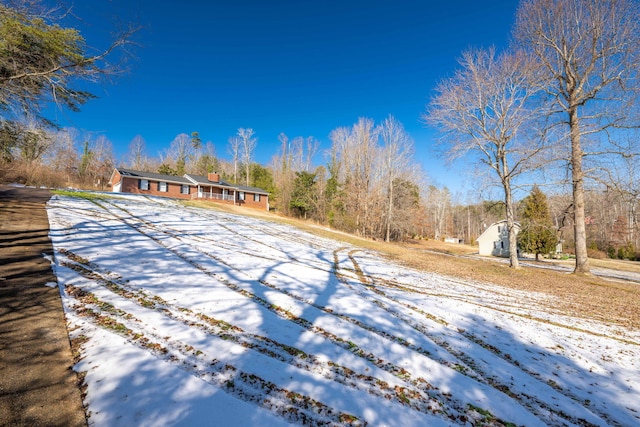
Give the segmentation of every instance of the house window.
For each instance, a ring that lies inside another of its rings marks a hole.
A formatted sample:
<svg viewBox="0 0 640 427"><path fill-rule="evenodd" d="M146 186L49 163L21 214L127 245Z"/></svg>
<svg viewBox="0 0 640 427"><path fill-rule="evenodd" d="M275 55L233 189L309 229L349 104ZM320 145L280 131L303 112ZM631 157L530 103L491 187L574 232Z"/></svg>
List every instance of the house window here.
<svg viewBox="0 0 640 427"><path fill-rule="evenodd" d="M138 185L139 183L139 189L144 190L150 190L149 181L145 179L140 179Z"/></svg>
<svg viewBox="0 0 640 427"><path fill-rule="evenodd" d="M246 200L245 199L245 192L241 191L239 192L238 193L238 199L242 201Z"/></svg>
<svg viewBox="0 0 640 427"><path fill-rule="evenodd" d="M182 184L181 186L180 193L183 194L190 194L190 186L187 184Z"/></svg>
<svg viewBox="0 0 640 427"><path fill-rule="evenodd" d="M168 184L165 182L158 182L158 191L161 192L167 192L168 190Z"/></svg>
<svg viewBox="0 0 640 427"><path fill-rule="evenodd" d="M253 201L256 202L260 202L260 194L254 194L253 197Z"/></svg>

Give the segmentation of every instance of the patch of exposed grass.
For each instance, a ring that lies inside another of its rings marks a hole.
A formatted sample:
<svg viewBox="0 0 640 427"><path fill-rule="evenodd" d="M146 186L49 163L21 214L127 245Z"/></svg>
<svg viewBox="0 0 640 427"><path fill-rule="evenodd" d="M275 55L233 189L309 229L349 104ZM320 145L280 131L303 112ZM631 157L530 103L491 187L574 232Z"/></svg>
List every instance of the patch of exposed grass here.
<svg viewBox="0 0 640 427"><path fill-rule="evenodd" d="M85 191L75 190L62 190L59 189L55 190L51 190L53 194L72 197L79 198L94 202L105 200L111 197L111 196L101 193L97 193Z"/></svg>

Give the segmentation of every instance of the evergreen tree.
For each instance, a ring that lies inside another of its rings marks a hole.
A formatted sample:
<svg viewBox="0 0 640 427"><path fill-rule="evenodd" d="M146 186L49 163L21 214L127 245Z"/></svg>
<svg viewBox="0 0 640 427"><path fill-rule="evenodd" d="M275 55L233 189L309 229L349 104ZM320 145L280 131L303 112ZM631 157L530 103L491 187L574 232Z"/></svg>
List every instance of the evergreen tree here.
<svg viewBox="0 0 640 427"><path fill-rule="evenodd" d="M167 164L163 162L158 169L158 173L167 175L178 176L178 171L172 168Z"/></svg>
<svg viewBox="0 0 640 427"><path fill-rule="evenodd" d="M548 254L554 251L558 242L558 238L553 225L546 195L536 186L534 186L530 195L525 198L521 203L521 208L522 228L518 236L518 240L519 246L524 252L535 253L537 261L540 254Z"/></svg>
<svg viewBox="0 0 640 427"><path fill-rule="evenodd" d="M314 203L313 204L315 195L314 192L316 174L303 171L301 172L296 172L296 178L294 182L294 187L291 195L290 208L295 211L298 212L300 217L307 218L307 214L312 210Z"/></svg>
<svg viewBox="0 0 640 427"><path fill-rule="evenodd" d="M252 163L250 170L250 182L252 186L263 189L271 194L273 194L275 186L274 182L273 175L270 169L266 168L261 165L257 163Z"/></svg>
<svg viewBox="0 0 640 427"><path fill-rule="evenodd" d="M191 133L191 139L192 147L196 150L200 150L202 146L202 141L199 135L199 133L194 131L194 132Z"/></svg>
<svg viewBox="0 0 640 427"><path fill-rule="evenodd" d="M80 177L84 178L86 174L92 158L93 154L92 150L89 149L89 141L85 141L83 147L83 151L79 167L78 168L78 173Z"/></svg>
<svg viewBox="0 0 640 427"><path fill-rule="evenodd" d="M4 115L13 114L19 117L23 113L41 118L40 113L50 101L78 112L80 106L95 96L82 89L81 80L94 81L99 77L112 74L118 71L105 60L117 48L126 45L134 31L131 30L120 35L106 50L94 54L95 50L89 47L83 37L77 29L64 27L58 24L66 17L67 13L56 13L56 9L47 10L47 2L39 0L17 0L0 4L0 108Z"/></svg>

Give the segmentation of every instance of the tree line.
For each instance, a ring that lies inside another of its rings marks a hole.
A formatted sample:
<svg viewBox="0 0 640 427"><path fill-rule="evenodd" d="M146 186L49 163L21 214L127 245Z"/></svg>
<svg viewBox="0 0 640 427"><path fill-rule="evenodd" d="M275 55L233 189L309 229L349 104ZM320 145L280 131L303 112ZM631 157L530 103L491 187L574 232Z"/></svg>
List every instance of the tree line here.
<svg viewBox="0 0 640 427"><path fill-rule="evenodd" d="M218 157L213 142L202 143L197 132L179 134L156 156L148 155L144 138L138 135L130 142L128 151L120 160L115 157L111 143L106 137L83 134L74 129L49 130L36 127L24 129L13 139L6 135L11 129L1 129L0 138L14 140L13 148L3 155L0 180L50 186L108 190L108 181L115 166L150 172L176 174L180 172L201 175L216 171L227 181L262 188L270 192L272 205L279 213L311 220L363 236L384 240L401 240L409 238L444 239L450 236L471 244L491 224L504 218L504 200L461 200L461 194L453 194L445 187L427 184L419 165L412 162L413 143L396 119L389 117L381 124L362 118L350 128L338 128L331 133L333 145L325 155L325 165L315 166L313 159L318 156L319 142L314 138L279 136L280 147L267 166L252 161L251 153L242 153L239 146L236 162L233 157L237 135L229 138L225 158ZM590 188L584 192L588 257L636 259L640 241L640 228L638 222L638 194L632 158L627 158L629 172L618 166L617 172L629 180L609 180L610 185ZM559 191L546 195L541 188L536 187L532 209L548 210L548 219L537 225L543 229L538 234L552 233L570 251L574 246L572 200L570 193ZM531 195L513 203L514 219L524 224L530 216L523 213L523 206ZM541 254L551 253L554 248L547 245ZM253 139L257 140L255 133L249 129ZM249 158L246 164L241 158Z"/></svg>
<svg viewBox="0 0 640 427"><path fill-rule="evenodd" d="M209 141L203 143L198 132L178 134L156 157L148 155L144 138L138 134L130 143L128 151L122 159L116 159L111 142L103 135L84 134L74 129L49 129L33 122L27 127L16 129L9 123L0 129L0 142L2 150L0 180L55 187L72 187L103 190L108 189L108 181L116 166L142 171L181 176L187 173L199 175L217 172L228 182L262 188L271 194L273 207L284 214L313 220L364 236L388 240L399 240L419 233L415 225L420 208L422 179L419 165L413 161L413 142L399 121L390 116L377 125L371 119L361 118L351 128L337 128L331 134L332 145L326 165L315 166L313 160L318 153L319 142L313 138L279 136L280 146L271 163L265 166L256 163L253 158L258 139L252 128L241 128L227 141L225 158L217 156L215 145Z"/></svg>
<svg viewBox="0 0 640 427"><path fill-rule="evenodd" d="M597 253L630 258L638 244L636 205L639 195L637 177L638 82L640 66L640 14L637 0L520 0L510 44L505 50L477 48L462 53L454 76L441 81L421 117L427 125L438 129L451 157L475 161L479 173L503 190L500 202L452 203L448 189L428 186L413 158L414 142L392 115L380 123L361 117L352 126L338 128L330 133L331 147L322 166L312 164L319 145L314 138L279 136L280 147L269 166L258 165L252 157L258 138L251 128L241 128L226 144L228 159L219 158L212 142L203 143L198 132L178 134L158 157L147 157L142 137L133 138L127 158L115 161L110 142L103 136L80 135L74 130L56 130L40 111L52 102L75 111L93 95L74 88L76 79L93 80L119 70L106 60L128 44L134 30L125 31L96 55L88 55L85 41L76 30L58 25L60 17L37 1L19 1L0 5L0 110L0 157L4 179L14 176L26 182L73 185L104 189L110 172L117 163L136 169L171 174L219 172L229 181L260 187L270 192L279 212L310 219L370 238L397 240L412 236L437 238L456 236L471 242L493 219L506 218L510 237L511 267L518 267L515 226L517 219L530 221L520 245L547 247L530 234L538 214L576 254L575 273L589 273L588 255ZM533 192L525 201L549 205L549 212L524 207L514 197L536 183L552 189L548 202Z"/></svg>

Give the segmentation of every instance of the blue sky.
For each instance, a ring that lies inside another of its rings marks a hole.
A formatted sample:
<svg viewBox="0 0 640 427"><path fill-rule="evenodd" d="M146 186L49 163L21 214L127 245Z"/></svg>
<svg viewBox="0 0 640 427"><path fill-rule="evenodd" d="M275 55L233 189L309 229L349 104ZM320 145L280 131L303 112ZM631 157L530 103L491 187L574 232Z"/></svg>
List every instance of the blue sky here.
<svg viewBox="0 0 640 427"><path fill-rule="evenodd" d="M330 145L328 134L337 127L353 125L360 117L369 117L378 122L391 114L401 121L415 141L416 157L434 183L455 188L466 187L455 170L463 166L447 167L444 159L436 156L433 132L420 122L420 117L437 83L453 73L460 53L470 47L503 47L507 44L517 5L515 0L478 1L469 0L427 1L414 0L372 1L227 1L94 0L76 2L73 10L83 21L74 23L82 32L90 46L104 47L111 33L120 23L137 22L143 27L135 36L134 58L128 73L108 83L89 86L98 97L85 105L79 113L56 113L59 124L104 135L111 141L118 156L124 155L131 140L138 134L145 138L148 154L154 156L167 147L177 134L198 131L203 141L213 141L218 157L227 158L227 141L240 127L253 128L258 138L255 160L266 165L279 148L278 136L282 131L291 138L314 136L326 150ZM317 156L316 164L324 163L322 156Z"/></svg>

